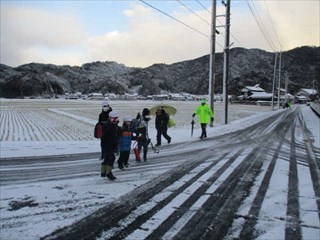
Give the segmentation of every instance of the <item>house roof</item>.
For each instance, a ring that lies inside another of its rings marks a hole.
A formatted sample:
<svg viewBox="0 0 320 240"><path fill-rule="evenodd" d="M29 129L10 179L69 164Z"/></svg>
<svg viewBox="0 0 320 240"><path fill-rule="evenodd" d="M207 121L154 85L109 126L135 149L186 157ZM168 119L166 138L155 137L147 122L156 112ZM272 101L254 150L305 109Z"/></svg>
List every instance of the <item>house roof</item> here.
<svg viewBox="0 0 320 240"><path fill-rule="evenodd" d="M308 99L304 96L296 96L297 99L301 100L305 100Z"/></svg>
<svg viewBox="0 0 320 240"><path fill-rule="evenodd" d="M298 92L300 93L302 91L310 95L316 94L317 92L317 90L313 89L309 89L303 88Z"/></svg>
<svg viewBox="0 0 320 240"><path fill-rule="evenodd" d="M272 98L272 93L260 92L255 92L248 98L253 99L268 99Z"/></svg>
<svg viewBox="0 0 320 240"><path fill-rule="evenodd" d="M261 88L259 84L258 84L254 86L246 86L240 91L244 92L248 91L255 92L265 92L265 90Z"/></svg>

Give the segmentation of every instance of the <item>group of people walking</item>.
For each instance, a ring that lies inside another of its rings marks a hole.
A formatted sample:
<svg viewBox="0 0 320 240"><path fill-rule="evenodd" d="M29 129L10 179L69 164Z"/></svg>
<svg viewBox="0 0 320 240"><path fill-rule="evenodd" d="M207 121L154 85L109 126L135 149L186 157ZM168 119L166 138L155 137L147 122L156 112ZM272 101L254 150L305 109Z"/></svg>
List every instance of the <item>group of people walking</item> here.
<svg viewBox="0 0 320 240"><path fill-rule="evenodd" d="M119 155L117 162L119 169L123 169L129 166L128 160L129 160L132 142L133 141L137 141L137 147L135 150L136 161L141 163L140 154L142 150L143 160L147 161L148 148L150 141L148 134L148 126L150 119L151 121L149 108L144 108L141 114L139 112L134 120L129 116L124 116L122 126L118 126L119 122L119 116L117 112L113 110L107 101L102 101L102 110L99 116L99 123L102 123L103 129L100 143L101 149L101 156L100 160L103 160L101 164L101 177L106 177L111 180L115 180L116 178L112 172L116 158L116 155ZM157 142L155 146L161 146L161 140L162 136L166 139L168 144L170 144L172 138L167 134L170 116L164 109L160 108L156 110L155 126L157 131L156 138ZM206 126L210 120L213 121L213 113L210 107L206 105L206 101L202 100L200 105L195 111L192 116L198 115L201 125L202 133L200 137L202 139L207 137Z"/></svg>
<svg viewBox="0 0 320 240"><path fill-rule="evenodd" d="M102 104L102 110L99 116L99 123L103 123L103 133L100 140L101 152L101 156L100 160L104 160L101 164L101 177L106 177L112 180L116 179L112 172L113 167L116 159L116 154L119 153L118 164L119 170L129 166L128 162L131 150L132 140L136 140L138 144L138 148L139 156L137 156L136 161L140 161L140 153L143 148L143 160L147 161L147 155L149 142L148 131L148 123L150 120L150 111L146 108L143 109L142 114L138 113L136 119L132 119L129 115L124 117L122 127L118 126L119 122L119 114L111 108L108 102L104 101ZM135 126L131 126L134 121Z"/></svg>

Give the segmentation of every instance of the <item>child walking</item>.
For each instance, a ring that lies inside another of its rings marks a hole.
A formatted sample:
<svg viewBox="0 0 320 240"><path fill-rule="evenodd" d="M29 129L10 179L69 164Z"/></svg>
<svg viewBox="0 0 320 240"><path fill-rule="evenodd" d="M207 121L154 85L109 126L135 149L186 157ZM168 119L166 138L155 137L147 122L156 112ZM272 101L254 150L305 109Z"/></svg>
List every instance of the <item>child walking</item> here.
<svg viewBox="0 0 320 240"><path fill-rule="evenodd" d="M124 169L124 167L128 167L129 166L128 162L130 154L132 140L135 140L135 138L130 128L131 123L132 119L128 116L127 116L123 118L123 124L121 130L120 137L120 141L119 145L120 155L118 161L118 168L120 169Z"/></svg>
<svg viewBox="0 0 320 240"><path fill-rule="evenodd" d="M106 177L110 179L110 180L114 180L117 178L113 175L112 170L115 159L115 148L117 147L118 131L118 127L117 125L119 121L118 120L118 115L115 111L111 111L113 112L110 112L108 121L104 124L103 135L102 134L103 141L104 159L104 160L101 165L101 177Z"/></svg>

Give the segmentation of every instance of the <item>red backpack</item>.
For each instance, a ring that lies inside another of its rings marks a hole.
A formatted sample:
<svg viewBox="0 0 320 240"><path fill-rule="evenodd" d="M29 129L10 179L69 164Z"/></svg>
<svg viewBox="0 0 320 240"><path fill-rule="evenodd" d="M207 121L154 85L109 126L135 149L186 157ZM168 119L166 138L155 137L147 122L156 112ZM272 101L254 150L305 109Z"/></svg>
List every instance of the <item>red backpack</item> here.
<svg viewBox="0 0 320 240"><path fill-rule="evenodd" d="M98 122L95 126L94 131L94 137L97 138L102 138L103 132L104 123L102 123Z"/></svg>

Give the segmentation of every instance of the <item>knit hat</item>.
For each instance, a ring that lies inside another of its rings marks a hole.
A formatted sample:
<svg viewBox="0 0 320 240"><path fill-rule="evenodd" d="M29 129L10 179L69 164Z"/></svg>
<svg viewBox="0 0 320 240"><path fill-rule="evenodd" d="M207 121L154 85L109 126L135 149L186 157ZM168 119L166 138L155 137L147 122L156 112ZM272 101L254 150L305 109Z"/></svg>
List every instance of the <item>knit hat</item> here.
<svg viewBox="0 0 320 240"><path fill-rule="evenodd" d="M123 122L131 122L132 120L133 119L129 116L125 116L123 119Z"/></svg>
<svg viewBox="0 0 320 240"><path fill-rule="evenodd" d="M109 106L109 105L108 101L102 101L102 107L105 106Z"/></svg>
<svg viewBox="0 0 320 240"><path fill-rule="evenodd" d="M115 111L111 111L109 114L110 121L115 123L118 122L119 122L118 113Z"/></svg>
<svg viewBox="0 0 320 240"><path fill-rule="evenodd" d="M206 100L204 99L202 99L201 102L201 104L206 104Z"/></svg>

